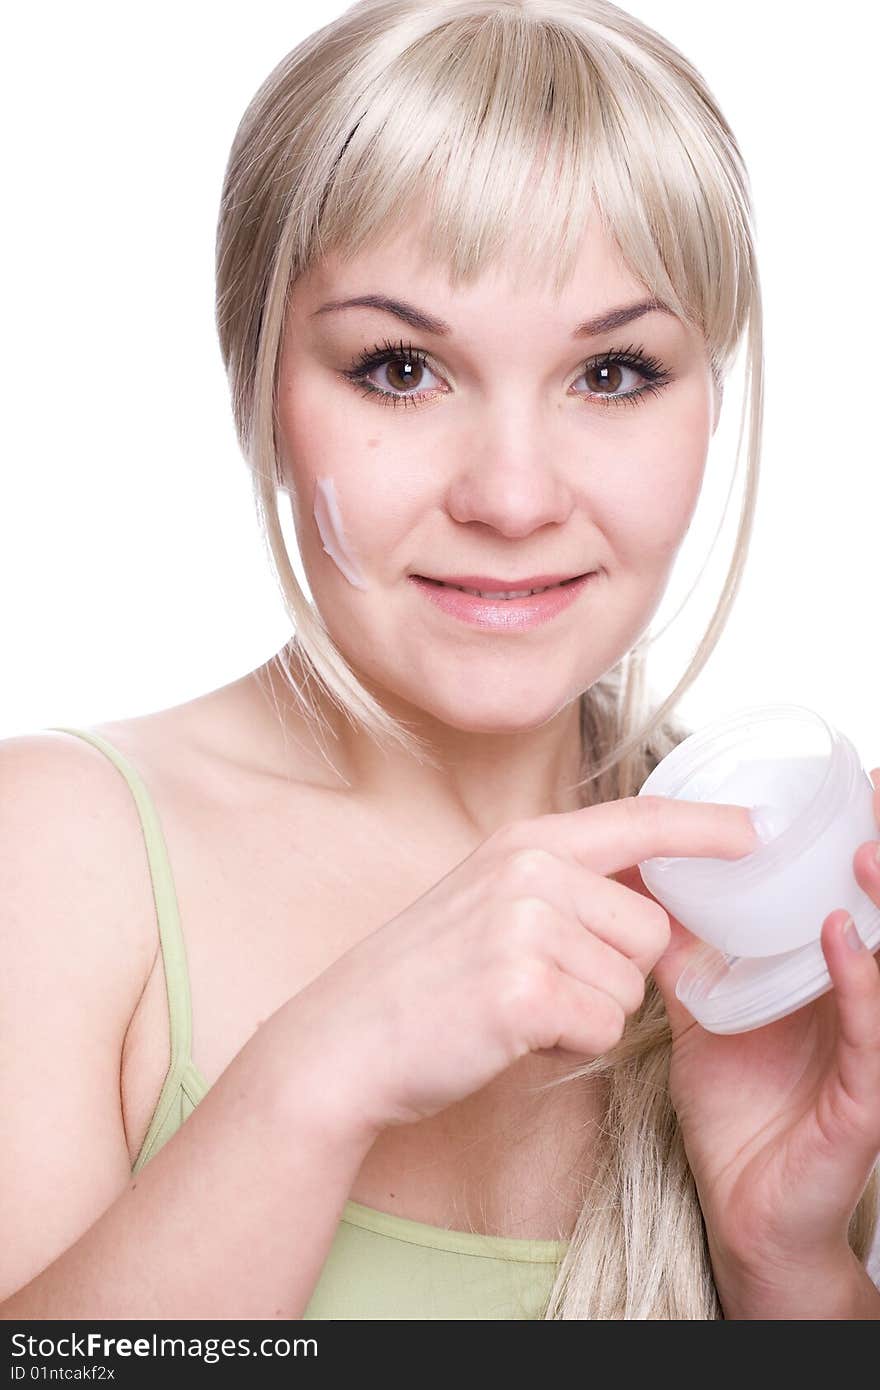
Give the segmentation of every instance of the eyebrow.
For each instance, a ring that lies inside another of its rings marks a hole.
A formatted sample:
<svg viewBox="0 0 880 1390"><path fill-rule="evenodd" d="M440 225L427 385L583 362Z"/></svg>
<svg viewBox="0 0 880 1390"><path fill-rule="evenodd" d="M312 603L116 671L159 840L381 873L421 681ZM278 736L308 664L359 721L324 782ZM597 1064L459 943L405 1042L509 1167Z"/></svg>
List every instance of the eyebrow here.
<svg viewBox="0 0 880 1390"><path fill-rule="evenodd" d="M404 301L377 292L353 297L329 301L314 311L310 317L338 310L359 307L370 308L392 315L418 330L440 336L449 336L453 330L447 322ZM572 334L573 338L592 337L621 327L651 312L660 312L675 316L671 308L654 297L627 305L610 309L577 325Z"/></svg>

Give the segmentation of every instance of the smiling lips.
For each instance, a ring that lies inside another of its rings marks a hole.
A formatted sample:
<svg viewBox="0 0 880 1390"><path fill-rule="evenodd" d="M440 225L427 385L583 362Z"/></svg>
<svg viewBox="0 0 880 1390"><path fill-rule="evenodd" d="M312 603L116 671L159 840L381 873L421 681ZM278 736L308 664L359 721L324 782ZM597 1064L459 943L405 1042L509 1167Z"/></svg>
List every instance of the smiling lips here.
<svg viewBox="0 0 880 1390"><path fill-rule="evenodd" d="M577 601L579 594L587 588L596 577L595 571L531 591L494 591L485 596L483 591L473 592L464 586L415 575L409 576L411 582L437 607L450 616L478 629L510 634L527 630L548 622Z"/></svg>
<svg viewBox="0 0 880 1390"><path fill-rule="evenodd" d="M481 598L499 600L508 600L522 598L573 582L584 575L545 574L505 581L504 579L481 575L463 575L440 578L428 576L413 576L440 586L459 590Z"/></svg>

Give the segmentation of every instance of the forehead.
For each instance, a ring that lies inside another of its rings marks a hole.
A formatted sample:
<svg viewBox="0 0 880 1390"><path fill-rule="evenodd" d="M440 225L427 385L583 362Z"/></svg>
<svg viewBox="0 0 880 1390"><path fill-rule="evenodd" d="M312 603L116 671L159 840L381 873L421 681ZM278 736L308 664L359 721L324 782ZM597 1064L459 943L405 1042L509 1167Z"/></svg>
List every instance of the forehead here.
<svg viewBox="0 0 880 1390"><path fill-rule="evenodd" d="M423 224L415 220L350 258L331 250L296 283L299 305L314 308L328 300L372 292L403 295L454 317L454 305L462 315L480 315L498 304L508 304L512 300L543 315L563 312L566 321L583 308L583 314L640 297L646 289L626 267L617 245L594 211L587 221L570 281L556 297L549 286L534 284L529 265L514 251L484 269L472 283L453 286L445 266L429 259L424 240Z"/></svg>

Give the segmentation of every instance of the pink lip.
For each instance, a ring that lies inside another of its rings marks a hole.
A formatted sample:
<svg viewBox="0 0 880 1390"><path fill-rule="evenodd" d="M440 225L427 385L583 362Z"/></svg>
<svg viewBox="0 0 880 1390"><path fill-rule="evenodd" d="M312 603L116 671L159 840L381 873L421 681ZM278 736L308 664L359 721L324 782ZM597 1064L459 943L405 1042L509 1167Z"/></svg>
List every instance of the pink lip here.
<svg viewBox="0 0 880 1390"><path fill-rule="evenodd" d="M554 573L507 580L502 578L479 575L437 576L412 576L430 579L440 582L465 588L477 589L483 592L515 592L519 590L542 588L555 585L579 576L568 573Z"/></svg>
<svg viewBox="0 0 880 1390"><path fill-rule="evenodd" d="M435 605L451 615L471 625L485 630L502 631L519 631L535 627L551 619L574 602L581 592L597 574L593 572L558 587L520 599L500 600L485 599L446 587L419 576L408 576L411 580Z"/></svg>

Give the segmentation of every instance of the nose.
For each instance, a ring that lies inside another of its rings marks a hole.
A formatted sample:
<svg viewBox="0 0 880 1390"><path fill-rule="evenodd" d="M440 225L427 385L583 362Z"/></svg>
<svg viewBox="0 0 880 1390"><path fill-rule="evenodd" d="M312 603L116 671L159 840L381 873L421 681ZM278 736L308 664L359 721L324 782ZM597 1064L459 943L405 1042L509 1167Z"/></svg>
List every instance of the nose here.
<svg viewBox="0 0 880 1390"><path fill-rule="evenodd" d="M452 445L458 453L447 489L446 508L458 523L481 522L506 537L521 538L550 523L563 524L570 516L574 503L573 492L566 473L565 462L554 450L547 424L535 418L526 420L522 412L510 411L504 420L480 424L477 434Z"/></svg>

